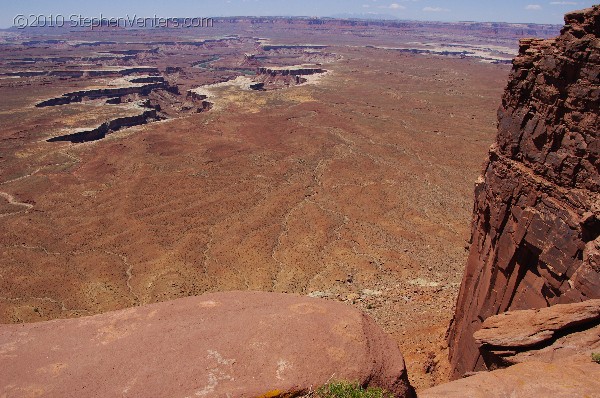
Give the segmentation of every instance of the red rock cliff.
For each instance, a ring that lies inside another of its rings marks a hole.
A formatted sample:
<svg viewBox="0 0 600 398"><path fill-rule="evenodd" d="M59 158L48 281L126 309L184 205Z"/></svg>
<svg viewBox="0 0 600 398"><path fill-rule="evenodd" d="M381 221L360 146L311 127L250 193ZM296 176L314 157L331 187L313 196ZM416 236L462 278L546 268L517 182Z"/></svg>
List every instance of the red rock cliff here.
<svg viewBox="0 0 600 398"><path fill-rule="evenodd" d="M551 40L522 40L499 112L499 130L496 144L491 148L489 161L482 177L476 185L471 248L457 303L456 313L448 335L451 361L455 378L467 372L486 368L472 335L486 318L510 310L540 308L559 303L569 303L600 297L600 163L599 116L600 94L600 5L592 8L567 14L565 18L566 24L558 38Z"/></svg>

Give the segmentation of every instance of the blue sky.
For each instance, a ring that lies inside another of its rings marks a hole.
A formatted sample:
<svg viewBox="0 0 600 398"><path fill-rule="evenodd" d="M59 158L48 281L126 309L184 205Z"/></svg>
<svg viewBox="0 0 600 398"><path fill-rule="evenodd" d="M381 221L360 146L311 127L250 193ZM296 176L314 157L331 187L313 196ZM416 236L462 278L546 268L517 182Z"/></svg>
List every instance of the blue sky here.
<svg viewBox="0 0 600 398"><path fill-rule="evenodd" d="M339 14L386 14L402 19L453 21L469 20L482 21L549 23L561 24L566 11L590 7L595 1L508 0L499 1L495 0L323 0L284 1L280 0L138 0L107 0L90 2L83 0L0 0L0 27L5 28L11 26L14 17L19 14L61 14L67 17L74 14L97 18L101 15L105 17L147 16L172 17L207 17L241 15L276 15L329 16Z"/></svg>

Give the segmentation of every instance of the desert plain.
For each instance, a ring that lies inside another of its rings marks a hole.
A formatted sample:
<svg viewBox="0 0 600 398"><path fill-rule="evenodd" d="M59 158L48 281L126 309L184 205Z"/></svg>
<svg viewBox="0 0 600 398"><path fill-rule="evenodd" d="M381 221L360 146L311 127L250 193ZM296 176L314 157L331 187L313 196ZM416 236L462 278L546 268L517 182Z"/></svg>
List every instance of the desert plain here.
<svg viewBox="0 0 600 398"><path fill-rule="evenodd" d="M338 20L241 18L217 20L212 28L142 30L108 29L70 31L62 29L4 31L0 41L0 323L21 323L82 316L209 292L244 290L285 292L345 302L366 312L397 342L405 356L412 385L420 389L448 380L446 336L468 252L474 187L496 132L496 113L520 36L553 36L557 27L540 25L346 22Z"/></svg>

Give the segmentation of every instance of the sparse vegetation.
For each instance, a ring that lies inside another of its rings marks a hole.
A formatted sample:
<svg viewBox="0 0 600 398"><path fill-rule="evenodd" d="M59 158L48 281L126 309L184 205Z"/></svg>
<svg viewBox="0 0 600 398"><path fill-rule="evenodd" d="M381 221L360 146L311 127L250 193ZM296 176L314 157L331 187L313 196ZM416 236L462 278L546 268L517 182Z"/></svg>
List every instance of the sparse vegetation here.
<svg viewBox="0 0 600 398"><path fill-rule="evenodd" d="M315 398L393 398L393 394L389 393L382 389L370 387L368 388L364 388L357 383L343 382L332 382L318 389L312 396Z"/></svg>
<svg viewBox="0 0 600 398"><path fill-rule="evenodd" d="M600 364L600 353L592 353L591 358L592 356L592 361L596 362L596 363Z"/></svg>

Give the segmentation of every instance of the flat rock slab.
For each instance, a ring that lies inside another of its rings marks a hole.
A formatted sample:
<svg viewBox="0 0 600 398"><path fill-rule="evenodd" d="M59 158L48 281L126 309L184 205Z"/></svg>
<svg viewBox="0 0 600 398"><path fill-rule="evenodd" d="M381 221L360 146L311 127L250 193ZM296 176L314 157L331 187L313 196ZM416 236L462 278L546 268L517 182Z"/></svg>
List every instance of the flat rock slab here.
<svg viewBox="0 0 600 398"><path fill-rule="evenodd" d="M505 369L488 372L482 372L470 377L428 389L418 394L418 398L523 398L538 397L551 398L600 397L600 364L592 363L590 355L577 355L556 363L528 362L519 364Z"/></svg>
<svg viewBox="0 0 600 398"><path fill-rule="evenodd" d="M553 362L580 353L592 350L595 352L600 352L600 325L592 328L578 332L567 334L555 340L551 344L537 348L530 347L524 351L517 350L512 352L509 350L504 349L495 350L492 348L488 351L490 360L493 361L493 356L496 355L506 364L513 364L530 361Z"/></svg>
<svg viewBox="0 0 600 398"><path fill-rule="evenodd" d="M275 293L231 292L192 297L83 318L59 320L30 324L0 326L0 397L240 397L279 396L286 393L307 391L331 380L348 380L385 388L401 397L412 396L403 359L396 344L366 315L347 305L323 300Z"/></svg>
<svg viewBox="0 0 600 398"><path fill-rule="evenodd" d="M483 323L481 329L474 334L475 341L480 345L488 345L496 347L528 347L552 339L556 332L574 327L579 327L587 323L594 325L600 318L600 298L572 304L560 304L545 308L534 310L511 311L487 318Z"/></svg>

